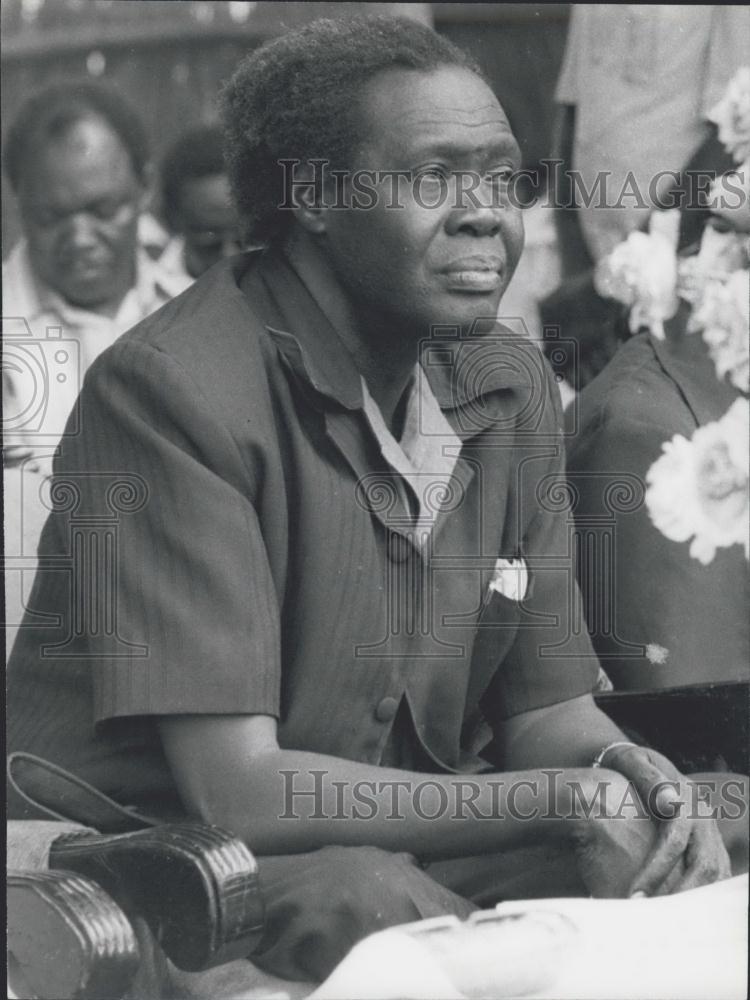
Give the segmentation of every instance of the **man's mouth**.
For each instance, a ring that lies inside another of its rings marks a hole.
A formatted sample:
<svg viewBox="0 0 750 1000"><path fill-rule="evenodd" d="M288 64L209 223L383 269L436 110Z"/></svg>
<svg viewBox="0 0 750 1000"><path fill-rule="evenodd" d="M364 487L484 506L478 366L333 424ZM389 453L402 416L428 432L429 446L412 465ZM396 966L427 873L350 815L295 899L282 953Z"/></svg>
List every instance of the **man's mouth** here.
<svg viewBox="0 0 750 1000"><path fill-rule="evenodd" d="M84 278L98 275L105 271L108 265L108 261L100 257L75 257L68 260L67 265L67 269L70 274L80 278Z"/></svg>
<svg viewBox="0 0 750 1000"><path fill-rule="evenodd" d="M441 272L445 277L449 290L488 293L499 288L502 282L503 261L497 257L473 256L453 262Z"/></svg>

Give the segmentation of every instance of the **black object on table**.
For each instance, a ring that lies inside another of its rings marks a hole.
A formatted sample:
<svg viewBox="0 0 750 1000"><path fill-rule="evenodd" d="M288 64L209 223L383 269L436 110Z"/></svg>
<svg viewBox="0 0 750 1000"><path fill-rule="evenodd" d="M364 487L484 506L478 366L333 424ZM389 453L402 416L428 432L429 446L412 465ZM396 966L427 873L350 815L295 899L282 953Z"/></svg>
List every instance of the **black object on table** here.
<svg viewBox="0 0 750 1000"><path fill-rule="evenodd" d="M747 681L683 686L661 690L617 691L595 695L596 704L636 742L642 742L665 754L684 772L727 770L745 774L750 770L748 756L750 685Z"/></svg>

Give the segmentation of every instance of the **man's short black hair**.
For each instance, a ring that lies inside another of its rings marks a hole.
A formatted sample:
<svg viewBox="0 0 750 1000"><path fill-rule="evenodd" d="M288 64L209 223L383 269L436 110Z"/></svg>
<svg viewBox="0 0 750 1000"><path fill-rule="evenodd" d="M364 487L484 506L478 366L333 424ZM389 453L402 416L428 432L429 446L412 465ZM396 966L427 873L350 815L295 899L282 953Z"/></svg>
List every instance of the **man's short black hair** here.
<svg viewBox="0 0 750 1000"><path fill-rule="evenodd" d="M222 150L222 130L217 124L202 124L183 132L169 148L162 163L161 179L162 210L168 225L174 226L179 212L182 187L188 181L214 175L227 173Z"/></svg>
<svg viewBox="0 0 750 1000"><path fill-rule="evenodd" d="M52 85L34 94L23 103L11 125L6 136L3 160L6 173L13 190L17 192L26 164L42 143L62 138L78 121L94 118L102 118L119 138L129 155L135 176L143 184L146 180L146 167L149 160L149 145L147 135L139 116L126 100L112 86L98 81L83 80Z"/></svg>
<svg viewBox="0 0 750 1000"><path fill-rule="evenodd" d="M428 27L406 18L379 15L337 20L321 19L269 42L244 59L222 92L222 114L225 130L225 155L233 193L249 242L273 242L282 236L291 222L291 213L277 209L284 197L282 159L325 159L338 168L347 169L351 152L362 139L358 98L364 85L381 71L399 67L428 72L443 66L459 66L484 77L472 58Z"/></svg>

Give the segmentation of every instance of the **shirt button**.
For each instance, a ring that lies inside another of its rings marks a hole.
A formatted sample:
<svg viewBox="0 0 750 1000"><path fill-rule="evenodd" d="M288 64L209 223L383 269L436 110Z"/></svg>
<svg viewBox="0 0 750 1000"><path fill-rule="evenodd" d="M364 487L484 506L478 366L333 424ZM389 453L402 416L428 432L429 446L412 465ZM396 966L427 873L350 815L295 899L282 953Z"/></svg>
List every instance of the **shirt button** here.
<svg viewBox="0 0 750 1000"><path fill-rule="evenodd" d="M375 709L375 716L378 721L384 723L391 721L395 716L398 709L398 700L393 697L384 697L378 704Z"/></svg>
<svg viewBox="0 0 750 1000"><path fill-rule="evenodd" d="M400 564L406 562L410 555L411 547L408 541L401 535L392 531L387 538L387 550L388 556L392 562Z"/></svg>

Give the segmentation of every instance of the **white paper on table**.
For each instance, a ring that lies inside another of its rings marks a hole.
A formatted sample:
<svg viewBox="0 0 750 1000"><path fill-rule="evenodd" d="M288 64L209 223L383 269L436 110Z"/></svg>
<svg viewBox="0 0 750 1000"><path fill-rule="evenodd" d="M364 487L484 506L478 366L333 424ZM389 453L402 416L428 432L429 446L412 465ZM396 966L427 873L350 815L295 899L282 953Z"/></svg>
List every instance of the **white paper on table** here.
<svg viewBox="0 0 750 1000"><path fill-rule="evenodd" d="M580 931L556 977L545 989L529 995L541 1000L633 1000L647 997L651 1000L744 1000L747 996L748 875L744 875L683 893L648 899L626 900L560 899L499 904L497 913L548 909L570 918Z"/></svg>
<svg viewBox="0 0 750 1000"><path fill-rule="evenodd" d="M356 946L309 1000L428 998L500 998L520 995L538 1000L665 1000L745 1000L747 983L748 875L672 896L633 900L551 899L498 904L494 911L483 911L463 924L453 917L418 922L375 934ZM498 920L493 929L493 916L526 918L512 921Z"/></svg>

